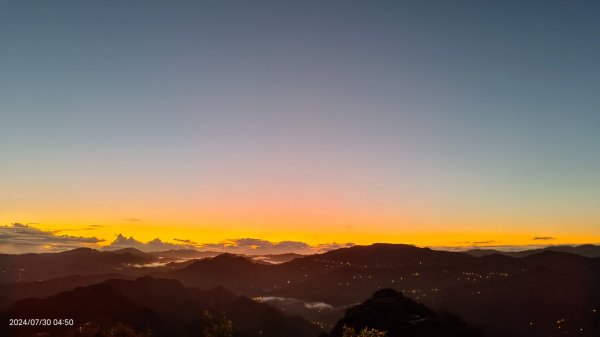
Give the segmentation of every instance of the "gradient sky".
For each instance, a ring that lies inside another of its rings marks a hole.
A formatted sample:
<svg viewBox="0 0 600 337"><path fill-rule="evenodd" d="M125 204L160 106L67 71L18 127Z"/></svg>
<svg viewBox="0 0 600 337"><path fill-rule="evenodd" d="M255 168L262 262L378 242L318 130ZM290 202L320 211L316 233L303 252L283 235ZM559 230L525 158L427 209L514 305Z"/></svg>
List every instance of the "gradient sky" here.
<svg viewBox="0 0 600 337"><path fill-rule="evenodd" d="M24 223L70 235L94 236L111 241L118 232L141 240L187 238L200 243L247 237L276 241L297 240L314 244L328 242L397 242L449 246L488 240L501 244L531 244L535 236L553 236L552 243L600 242L600 3L596 1L301 1L145 1L19 1L0 5L0 224Z"/></svg>

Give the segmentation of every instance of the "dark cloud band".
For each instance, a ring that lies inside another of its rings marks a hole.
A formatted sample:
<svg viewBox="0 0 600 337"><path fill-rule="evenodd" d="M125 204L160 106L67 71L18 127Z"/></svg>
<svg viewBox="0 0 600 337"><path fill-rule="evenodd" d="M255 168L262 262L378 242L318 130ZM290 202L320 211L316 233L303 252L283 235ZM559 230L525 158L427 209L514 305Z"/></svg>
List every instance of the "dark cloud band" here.
<svg viewBox="0 0 600 337"><path fill-rule="evenodd" d="M0 226L0 250L9 253L19 253L44 251L48 252L65 250L82 247L96 247L98 243L105 240L94 237L83 237L64 235L59 235L59 231L48 231L37 228L30 225L17 223L7 226Z"/></svg>

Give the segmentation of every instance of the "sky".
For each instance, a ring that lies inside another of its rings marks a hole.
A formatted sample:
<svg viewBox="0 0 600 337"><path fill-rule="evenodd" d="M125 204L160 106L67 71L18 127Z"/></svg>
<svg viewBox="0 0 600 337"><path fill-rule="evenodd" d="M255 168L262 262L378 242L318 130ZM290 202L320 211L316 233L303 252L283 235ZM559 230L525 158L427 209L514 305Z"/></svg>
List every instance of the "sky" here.
<svg viewBox="0 0 600 337"><path fill-rule="evenodd" d="M107 245L120 234L144 242L159 238L168 244L188 240L200 244L216 244L246 238L274 242L291 241L309 244L395 242L430 246L559 244L600 242L600 20L600 3L592 1L424 1L97 1L19 1L0 5L0 227L0 248L22 244L13 235L24 227L57 237L82 238L82 244ZM41 246L53 249L61 245L54 243Z"/></svg>

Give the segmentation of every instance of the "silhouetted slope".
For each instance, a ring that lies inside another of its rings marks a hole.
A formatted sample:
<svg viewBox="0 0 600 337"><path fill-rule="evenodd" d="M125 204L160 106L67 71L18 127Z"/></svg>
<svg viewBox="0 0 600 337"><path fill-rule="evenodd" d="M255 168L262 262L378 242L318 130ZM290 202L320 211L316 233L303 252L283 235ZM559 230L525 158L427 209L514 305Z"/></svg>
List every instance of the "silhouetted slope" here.
<svg viewBox="0 0 600 337"><path fill-rule="evenodd" d="M325 302L337 306L343 306L358 302L368 296L376 289L393 288L433 308L446 310L458 314L490 336L498 337L517 336L547 336L566 331L584 336L600 336L600 277L600 258L592 259L566 253L546 251L522 258L493 254L478 258L459 255L455 258L446 258L445 254L427 261L426 256L432 256L431 252L415 248L391 245L383 247L362 247L357 250L370 253L370 262L363 258L354 258L356 250L348 249L294 260L282 267L293 266L309 277L293 280L289 285L272 290L270 296ZM394 256L403 252L410 256L397 258L401 263L393 264Z"/></svg>
<svg viewBox="0 0 600 337"><path fill-rule="evenodd" d="M434 299L438 307L458 313L468 321L477 324L486 335L495 337L514 336L548 336L562 334L573 334L592 337L600 335L600 266L597 261L575 256L574 266L564 265L571 258L552 264L552 258L561 253L548 254L544 252L528 261L516 260L530 265L516 273L492 280L460 283L445 289Z"/></svg>
<svg viewBox="0 0 600 337"><path fill-rule="evenodd" d="M286 316L268 305L257 305L257 303L245 297L239 297L225 308L229 318L234 322L234 327L248 334L259 336L272 336L301 337L318 336L322 331L313 325L308 323L300 317Z"/></svg>
<svg viewBox="0 0 600 337"><path fill-rule="evenodd" d="M88 287L80 288L42 300L30 299L17 303L12 310L2 315L6 318L64 318L73 319L76 324L81 324L92 321L94 325L105 328L113 326L118 322L124 322L131 326L138 331L149 329L163 335L172 334L158 315L150 309L135 303L105 283ZM38 333L48 333L52 336L66 336L73 327L61 326L42 327L38 326L1 327L4 331L1 336L32 336Z"/></svg>
<svg viewBox="0 0 600 337"><path fill-rule="evenodd" d="M175 280L144 277L133 281L117 279L86 287L81 287L43 299L30 299L19 302L9 311L0 315L2 320L15 317L64 318L71 318L79 325L89 323L104 329L112 327L121 322L138 331L150 330L155 337L178 337L198 336L202 330L201 314L205 310L224 312L233 322L234 330L238 336L255 336L278 337L282 336L299 337L317 336L321 331L316 327L300 318L289 317L266 305L233 294L223 288L207 290L188 289ZM37 333L48 333L52 336L68 336L74 327L59 326L55 327L10 327L3 325L0 329L0 335L14 337L32 336Z"/></svg>
<svg viewBox="0 0 600 337"><path fill-rule="evenodd" d="M456 313L478 327L488 336L497 337L538 335L545 336L566 331L584 336L600 336L600 324L596 324L600 308L600 258L589 258L561 252L546 251L520 258L497 254L475 257L463 253L443 252L406 245L377 244L372 246L358 246L300 258L277 265L258 264L246 258L230 254L173 265L159 269L135 268L135 272L152 272L156 277L177 279L187 286L205 288L221 286L250 297L267 296L296 299L306 302L324 302L333 306L338 312L367 298L378 289L391 288L401 291L407 296L437 310L441 309ZM318 316L314 308L306 307L302 314L324 326L335 325L334 315ZM63 254L51 254L72 262L74 256L89 255L94 262L99 252L80 250ZM123 257L118 253L117 259L111 258L110 268L115 268ZM196 304L208 305L199 296L194 299ZM130 259L134 251L124 251L125 258ZM559 326L555 322L564 318L569 324L562 321ZM142 301L130 294L137 304ZM126 276L136 275L129 271Z"/></svg>
<svg viewBox="0 0 600 337"><path fill-rule="evenodd" d="M35 297L41 298L56 294L82 286L86 286L99 283L110 279L119 278L126 278L122 275L118 274L99 274L97 275L75 275L41 281L4 283L0 284L0 312L9 309L11 305L18 301L28 298Z"/></svg>
<svg viewBox="0 0 600 337"><path fill-rule="evenodd" d="M575 270L580 270L588 265L591 260L581 256L569 253L552 251L544 251L520 259L520 262L524 263L525 265L539 267L547 267L556 270L564 271Z"/></svg>
<svg viewBox="0 0 600 337"><path fill-rule="evenodd" d="M404 296L400 293L392 289L383 289L378 291L366 302L347 310L346 314L336 325L331 333L331 337L341 337L343 325L351 327L358 331L366 327L386 331L388 337L481 337L479 332L468 327L460 318L447 314L440 314Z"/></svg>

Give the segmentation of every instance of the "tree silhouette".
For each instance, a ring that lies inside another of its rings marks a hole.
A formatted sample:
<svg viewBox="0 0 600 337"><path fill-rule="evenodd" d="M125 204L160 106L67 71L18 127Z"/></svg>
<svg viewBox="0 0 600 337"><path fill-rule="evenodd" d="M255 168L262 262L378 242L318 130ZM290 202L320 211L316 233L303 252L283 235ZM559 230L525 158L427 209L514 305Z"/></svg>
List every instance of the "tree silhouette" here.
<svg viewBox="0 0 600 337"><path fill-rule="evenodd" d="M118 322L115 326L105 329L103 329L88 322L76 328L74 332L71 336L74 337L150 337L150 332L145 332L139 333L129 326L120 322Z"/></svg>
<svg viewBox="0 0 600 337"><path fill-rule="evenodd" d="M208 310L204 310L202 315L203 331L203 337L233 337L233 326L232 321L228 319L224 313L222 313L215 318Z"/></svg>
<svg viewBox="0 0 600 337"><path fill-rule="evenodd" d="M344 325L343 328L343 337L385 337L388 333L384 331L380 331L376 329L368 329L368 327L363 328L358 335L356 333L354 328Z"/></svg>

